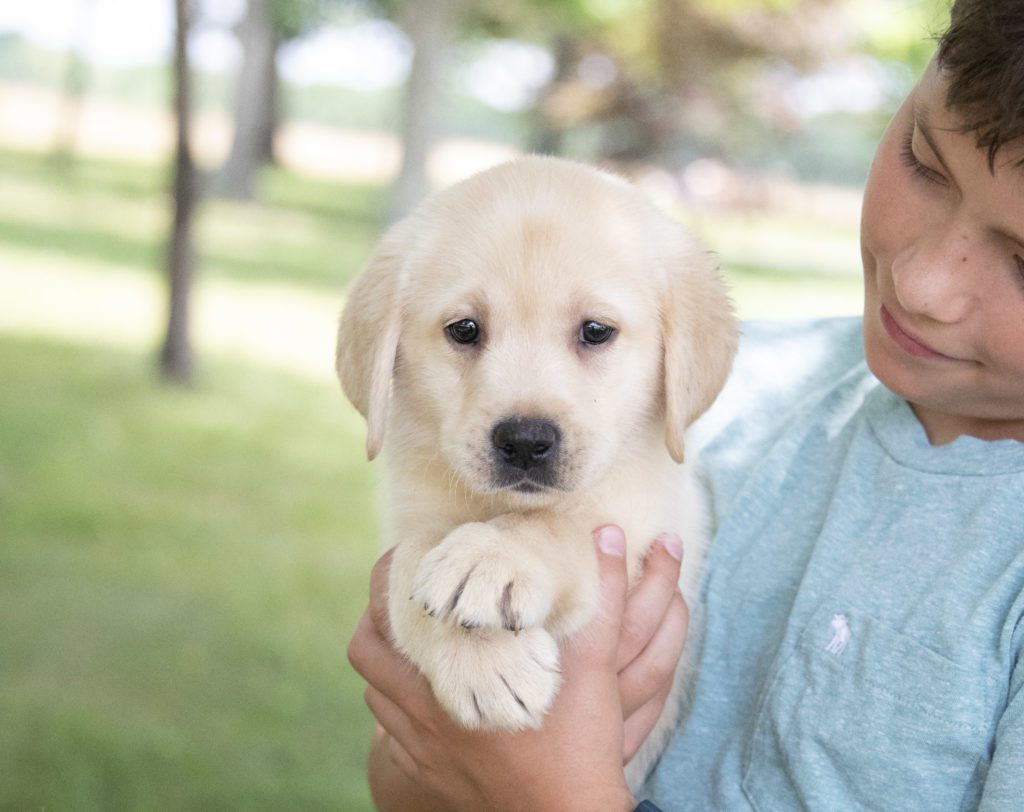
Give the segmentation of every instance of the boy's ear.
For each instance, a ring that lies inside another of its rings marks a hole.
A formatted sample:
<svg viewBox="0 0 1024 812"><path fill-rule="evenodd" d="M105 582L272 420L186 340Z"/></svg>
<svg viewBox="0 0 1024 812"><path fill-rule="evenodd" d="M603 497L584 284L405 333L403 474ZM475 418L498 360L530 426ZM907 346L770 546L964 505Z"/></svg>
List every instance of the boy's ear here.
<svg viewBox="0 0 1024 812"><path fill-rule="evenodd" d="M368 431L366 448L368 459L373 460L381 449L387 416L391 385L400 334L400 292L402 272L408 247L406 224L399 223L381 239L368 262L351 287L341 319L337 337L336 368L344 393L367 421Z"/></svg>
<svg viewBox="0 0 1024 812"><path fill-rule="evenodd" d="M666 417L666 445L673 459L680 464L684 457L684 434L689 425L709 407L725 384L738 343L738 330L732 304L721 276L708 254L699 249L681 234L667 263L668 284L662 312L665 413Z"/></svg>

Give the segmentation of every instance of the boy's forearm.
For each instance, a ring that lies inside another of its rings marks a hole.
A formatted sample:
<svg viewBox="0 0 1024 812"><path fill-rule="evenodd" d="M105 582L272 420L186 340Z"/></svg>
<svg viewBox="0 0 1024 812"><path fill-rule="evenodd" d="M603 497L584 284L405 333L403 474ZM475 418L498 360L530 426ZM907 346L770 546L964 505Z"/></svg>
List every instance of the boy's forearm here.
<svg viewBox="0 0 1024 812"><path fill-rule="evenodd" d="M368 776L372 797L379 812L407 812L412 809L422 812L451 812L448 808L435 798L427 796L421 788L410 780L395 764L388 750L388 734L378 726L375 732L369 758Z"/></svg>

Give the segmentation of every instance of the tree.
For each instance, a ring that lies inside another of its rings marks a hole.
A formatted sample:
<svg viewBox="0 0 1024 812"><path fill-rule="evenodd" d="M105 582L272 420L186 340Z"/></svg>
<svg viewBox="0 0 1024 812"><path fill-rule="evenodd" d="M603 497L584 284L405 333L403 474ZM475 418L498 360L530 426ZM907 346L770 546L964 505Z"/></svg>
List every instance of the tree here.
<svg viewBox="0 0 1024 812"><path fill-rule="evenodd" d="M233 140L229 155L214 181L214 191L227 197L246 199L253 197L255 177L259 169L274 160L274 140L280 119L280 82L277 69L277 55L282 45L304 33L325 19L331 9L347 0L248 0L246 10L236 30L242 48L243 56L237 82Z"/></svg>
<svg viewBox="0 0 1024 812"><path fill-rule="evenodd" d="M79 0L77 17L72 41L69 47L63 80L63 90L53 146L53 155L57 160L62 162L70 160L76 145L81 115L82 100L86 93L90 75L89 66L86 60L93 27L93 14L97 0Z"/></svg>
<svg viewBox="0 0 1024 812"><path fill-rule="evenodd" d="M389 220L398 220L410 211L429 190L428 165L429 154L439 139L440 88L444 85L443 77L446 69L450 46L456 35L463 0L409 0L399 11L399 23L412 42L414 53L411 69L405 91L401 129L403 156L400 172L392 191Z"/></svg>
<svg viewBox="0 0 1024 812"><path fill-rule="evenodd" d="M252 197L254 176L258 169L273 158L273 139L277 121L278 82L276 59L281 37L275 26L267 0L248 0L247 10L235 31L242 45L243 57L237 81L233 140L230 152L215 181L215 192L229 197L245 199Z"/></svg>
<svg viewBox="0 0 1024 812"><path fill-rule="evenodd" d="M405 215L429 192L428 158L441 136L442 90L447 84L446 77L455 40L459 37L484 35L488 37L525 35L528 39L539 30L560 32L584 22L586 15L582 7L588 0L490 0L470 4L464 0L376 0L375 6L393 18L410 39L414 51L413 60L403 99L401 129L403 156L399 175L393 187L388 219L393 222ZM551 136L545 143L549 149L557 145L557 136Z"/></svg>
<svg viewBox="0 0 1024 812"><path fill-rule="evenodd" d="M192 12L189 0L175 0L174 87L174 106L176 118L176 148L173 179L174 208L168 255L169 309L166 333L160 356L160 372L165 379L182 384L191 384L194 374L194 360L189 335L189 309L195 259L192 235L192 223L197 201L196 173L192 157L190 140L191 96L188 42Z"/></svg>

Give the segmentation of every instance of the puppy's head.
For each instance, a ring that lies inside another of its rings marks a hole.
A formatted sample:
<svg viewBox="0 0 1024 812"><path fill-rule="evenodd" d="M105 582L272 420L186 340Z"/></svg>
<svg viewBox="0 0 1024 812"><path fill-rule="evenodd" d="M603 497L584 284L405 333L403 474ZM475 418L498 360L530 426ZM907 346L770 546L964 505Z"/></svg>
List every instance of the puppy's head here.
<svg viewBox="0 0 1024 812"><path fill-rule="evenodd" d="M715 268L679 226L653 208L639 192L619 178L564 160L530 157L484 172L434 197L386 235L352 289L339 332L337 363L344 391L368 420L368 452L371 459L380 449L389 412L403 448L416 445L418 458L440 456L453 474L475 493L504 493L516 500L534 503L592 484L621 459L648 452L655 432L678 462L683 458L683 431L712 401L725 381L737 339L730 303Z"/></svg>

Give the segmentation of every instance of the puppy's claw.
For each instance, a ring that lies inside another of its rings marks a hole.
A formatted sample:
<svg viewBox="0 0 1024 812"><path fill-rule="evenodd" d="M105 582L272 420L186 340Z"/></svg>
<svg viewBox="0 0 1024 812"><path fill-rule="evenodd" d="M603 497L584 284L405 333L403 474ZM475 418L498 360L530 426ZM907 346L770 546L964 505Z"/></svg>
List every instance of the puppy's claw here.
<svg viewBox="0 0 1024 812"><path fill-rule="evenodd" d="M513 631L516 635L522 626L521 619L518 614L512 610L512 592L515 581L510 581L505 585L499 605L504 629Z"/></svg>
<svg viewBox="0 0 1024 812"><path fill-rule="evenodd" d="M520 706L527 717L531 717L530 712L522 698L516 693L503 675L499 674L501 681L512 696L516 703Z"/></svg>
<svg viewBox="0 0 1024 812"><path fill-rule="evenodd" d="M467 584L475 569L475 565L462 579L458 585L446 610L446 617L454 613L463 594Z"/></svg>

